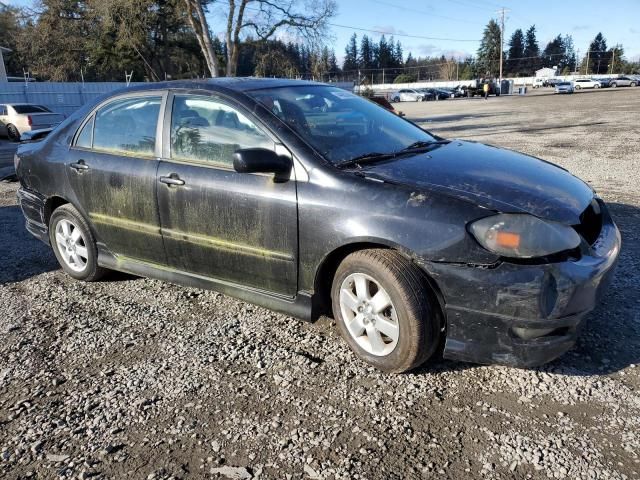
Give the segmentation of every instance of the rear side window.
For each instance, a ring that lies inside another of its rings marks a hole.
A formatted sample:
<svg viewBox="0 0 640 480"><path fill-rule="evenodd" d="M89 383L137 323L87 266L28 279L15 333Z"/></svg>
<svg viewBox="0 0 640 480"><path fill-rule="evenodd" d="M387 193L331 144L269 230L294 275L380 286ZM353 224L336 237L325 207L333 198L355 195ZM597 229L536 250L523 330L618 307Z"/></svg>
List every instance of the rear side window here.
<svg viewBox="0 0 640 480"><path fill-rule="evenodd" d="M90 120L86 122L76 139L75 145L78 147L87 148L92 148L92 141L94 121L95 117L92 116Z"/></svg>
<svg viewBox="0 0 640 480"><path fill-rule="evenodd" d="M37 105L13 105L14 111L18 114L43 113L51 113L50 110L43 106Z"/></svg>
<svg viewBox="0 0 640 480"><path fill-rule="evenodd" d="M111 152L147 156L151 156L155 153L156 132L159 113L162 100L160 96L152 96L148 97L136 97L116 100L100 108L94 117L93 140L93 149ZM84 135L84 131L79 135Z"/></svg>
<svg viewBox="0 0 640 480"><path fill-rule="evenodd" d="M211 98L198 96L174 96L171 125L171 158L181 160L192 160L220 165L226 167L231 167L233 162L233 153L240 148L274 148L274 142L250 120L239 111L221 102Z"/></svg>
<svg viewBox="0 0 640 480"><path fill-rule="evenodd" d="M7 109L5 105L0 105L0 116L4 116L7 115Z"/></svg>

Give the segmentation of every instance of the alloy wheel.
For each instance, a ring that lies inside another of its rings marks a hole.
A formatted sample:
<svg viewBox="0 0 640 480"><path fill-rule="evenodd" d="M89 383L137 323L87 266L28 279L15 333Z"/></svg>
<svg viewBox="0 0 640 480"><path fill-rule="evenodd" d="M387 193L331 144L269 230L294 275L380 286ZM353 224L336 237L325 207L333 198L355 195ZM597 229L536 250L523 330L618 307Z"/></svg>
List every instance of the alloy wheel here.
<svg viewBox="0 0 640 480"><path fill-rule="evenodd" d="M81 272L87 267L88 256L87 243L80 229L72 222L66 219L62 219L56 224L55 234L55 238L60 256L68 267L75 272Z"/></svg>
<svg viewBox="0 0 640 480"><path fill-rule="evenodd" d="M372 277L363 273L353 273L346 277L340 286L340 306L342 317L349 333L361 348L370 354L378 356L385 356L390 354L395 348L398 342L400 332L396 310L387 291Z"/></svg>

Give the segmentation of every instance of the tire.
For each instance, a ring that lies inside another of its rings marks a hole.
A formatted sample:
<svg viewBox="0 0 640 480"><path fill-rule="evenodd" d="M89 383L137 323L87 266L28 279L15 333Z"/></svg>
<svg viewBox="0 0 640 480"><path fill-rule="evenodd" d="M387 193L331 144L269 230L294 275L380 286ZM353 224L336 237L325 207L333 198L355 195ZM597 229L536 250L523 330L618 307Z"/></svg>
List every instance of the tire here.
<svg viewBox="0 0 640 480"><path fill-rule="evenodd" d="M573 88L576 90L580 90L581 88L581 86L579 85L577 85Z"/></svg>
<svg viewBox="0 0 640 480"><path fill-rule="evenodd" d="M611 83L610 86L612 88L617 88L617 84L615 83Z"/></svg>
<svg viewBox="0 0 640 480"><path fill-rule="evenodd" d="M595 86L594 84L594 89L599 89L600 87L599 83L598 85L597 83Z"/></svg>
<svg viewBox="0 0 640 480"><path fill-rule="evenodd" d="M440 339L441 317L434 297L419 269L396 251L381 249L370 249L356 252L346 257L339 266L334 277L331 293L334 317L343 338L358 358L383 371L398 373L408 371L422 364L436 351ZM384 308L376 315L376 303ZM384 329L377 330L376 325L385 325Z"/></svg>
<svg viewBox="0 0 640 480"><path fill-rule="evenodd" d="M631 87L635 87L637 86L636 82L631 82L630 85Z"/></svg>
<svg viewBox="0 0 640 480"><path fill-rule="evenodd" d="M98 280L106 274L106 269L98 266L97 261L97 249L94 237L88 224L76 208L69 204L65 204L56 209L51 216L49 224L49 235L51 246L60 265L67 274L76 279L89 282ZM73 240L75 230L77 238Z"/></svg>
<svg viewBox="0 0 640 480"><path fill-rule="evenodd" d="M19 142L20 140L20 133L18 129L12 124L8 124L7 127L7 135L10 140L15 142Z"/></svg>

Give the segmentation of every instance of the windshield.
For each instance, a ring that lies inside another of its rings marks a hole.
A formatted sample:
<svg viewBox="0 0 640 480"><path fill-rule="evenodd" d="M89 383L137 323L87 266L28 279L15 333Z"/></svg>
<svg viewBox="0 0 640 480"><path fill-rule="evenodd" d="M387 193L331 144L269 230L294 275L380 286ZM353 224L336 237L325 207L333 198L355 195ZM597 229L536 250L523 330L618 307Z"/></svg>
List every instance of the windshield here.
<svg viewBox="0 0 640 480"><path fill-rule="evenodd" d="M50 111L45 107L37 105L28 105L14 105L12 106L16 113L19 114L42 113L50 113Z"/></svg>
<svg viewBox="0 0 640 480"><path fill-rule="evenodd" d="M288 125L328 160L335 164L374 152L379 153L396 152L418 142L432 142L438 140L413 124L363 98L341 89L328 86L307 85L309 86L284 87L247 92L260 102Z"/></svg>

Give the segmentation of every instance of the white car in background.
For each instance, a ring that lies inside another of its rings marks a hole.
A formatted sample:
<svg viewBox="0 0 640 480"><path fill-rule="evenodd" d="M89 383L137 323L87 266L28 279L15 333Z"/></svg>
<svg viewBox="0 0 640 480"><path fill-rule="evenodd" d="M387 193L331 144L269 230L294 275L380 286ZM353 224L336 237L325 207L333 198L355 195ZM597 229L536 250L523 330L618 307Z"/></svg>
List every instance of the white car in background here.
<svg viewBox="0 0 640 480"><path fill-rule="evenodd" d="M425 101L427 94L423 92L413 89L402 89L395 93L391 97L391 101L394 102L417 101Z"/></svg>
<svg viewBox="0 0 640 480"><path fill-rule="evenodd" d="M577 79L573 81L573 86L575 90L586 89L594 89L601 88L601 84L599 81L591 79Z"/></svg>
<svg viewBox="0 0 640 480"><path fill-rule="evenodd" d="M14 141L20 141L22 135L28 132L51 129L61 123L65 119L64 115L52 112L44 106L24 103L16 104L0 104L0 136L5 136Z"/></svg>

